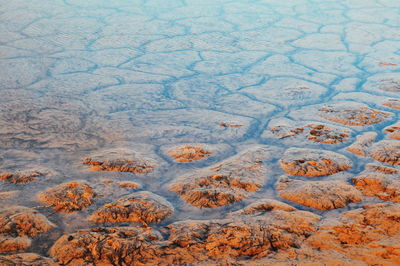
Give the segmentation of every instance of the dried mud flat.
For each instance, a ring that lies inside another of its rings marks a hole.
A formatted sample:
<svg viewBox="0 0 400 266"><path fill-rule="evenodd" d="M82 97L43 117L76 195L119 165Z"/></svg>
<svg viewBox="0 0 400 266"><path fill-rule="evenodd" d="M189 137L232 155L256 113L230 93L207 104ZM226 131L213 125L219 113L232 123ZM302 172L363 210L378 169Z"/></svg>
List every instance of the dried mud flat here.
<svg viewBox="0 0 400 266"><path fill-rule="evenodd" d="M400 265L400 65L399 4L394 0L247 1L137 0L128 1L16 0L0 4L0 265L378 265Z"/></svg>

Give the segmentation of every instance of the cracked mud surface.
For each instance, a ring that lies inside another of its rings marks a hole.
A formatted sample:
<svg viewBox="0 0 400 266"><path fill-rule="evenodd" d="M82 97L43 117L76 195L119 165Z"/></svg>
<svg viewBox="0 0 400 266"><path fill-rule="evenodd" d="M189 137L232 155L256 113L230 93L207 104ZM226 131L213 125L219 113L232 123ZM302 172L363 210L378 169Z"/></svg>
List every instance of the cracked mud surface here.
<svg viewBox="0 0 400 266"><path fill-rule="evenodd" d="M91 265L205 264L260 265L271 264L400 265L399 189L400 35L400 8L397 0L299 0L295 1L223 0L129 0L52 0L0 0L0 264L33 265L86 264Z"/></svg>

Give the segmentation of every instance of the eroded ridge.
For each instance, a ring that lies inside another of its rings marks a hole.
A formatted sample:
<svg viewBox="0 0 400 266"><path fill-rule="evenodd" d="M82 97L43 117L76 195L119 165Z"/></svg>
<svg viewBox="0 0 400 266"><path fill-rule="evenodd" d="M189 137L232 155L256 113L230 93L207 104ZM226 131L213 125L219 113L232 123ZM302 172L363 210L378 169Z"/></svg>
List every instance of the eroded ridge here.
<svg viewBox="0 0 400 266"><path fill-rule="evenodd" d="M291 175L295 175L313 177L324 176L333 174L353 168L350 160L346 157L340 154L330 151L313 149L297 148L288 148L283 155L281 160L279 161L280 165L285 172Z"/></svg>
<svg viewBox="0 0 400 266"><path fill-rule="evenodd" d="M48 220L45 216L32 209L20 206L12 206L10 207L0 209L0 252L4 252L24 250L31 246L31 238L48 231L56 226Z"/></svg>
<svg viewBox="0 0 400 266"><path fill-rule="evenodd" d="M212 152L208 151L197 145L185 145L181 147L176 147L175 149L171 149L168 151L168 155L172 157L178 162L188 162L197 161L208 157L211 153Z"/></svg>
<svg viewBox="0 0 400 266"><path fill-rule="evenodd" d="M22 171L24 172L6 173L0 174L0 180L3 180L10 183L17 184L23 184L35 181L36 179L46 175L46 173L38 171Z"/></svg>
<svg viewBox="0 0 400 266"><path fill-rule="evenodd" d="M388 201L400 202L400 170L393 168L379 165L375 164L367 164L365 171L355 177L351 178L354 184L364 195L377 197L383 200Z"/></svg>
<svg viewBox="0 0 400 266"><path fill-rule="evenodd" d="M249 192L257 191L264 183L264 176L266 173L266 168L262 163L266 158L266 153L263 148L257 147L249 150L245 151L211 167L195 171L191 174L179 177L172 182L169 186L171 190L179 194L186 201L194 206L201 208L209 208L223 206L241 200L247 196Z"/></svg>
<svg viewBox="0 0 400 266"><path fill-rule="evenodd" d="M374 109L371 108L364 104L353 102L342 102L338 103L330 104L319 109L318 114L322 117L330 121L346 125L353 126L363 126L378 123L383 121L387 119L391 116L391 113Z"/></svg>
<svg viewBox="0 0 400 266"><path fill-rule="evenodd" d="M148 227L120 227L88 229L65 235L58 239L50 250L50 255L60 263L73 265L81 263L135 265L153 264L164 265L207 262L211 263L232 261L244 257L256 258L263 257L281 250L286 250L299 247L301 243L316 231L316 226L321 217L317 215L287 207L283 208L278 207L271 209L266 209L262 212L252 213L254 215L243 215L235 214L231 218L219 220L188 220L173 223L166 227L167 237L166 239L157 231ZM276 206L285 204L274 202Z"/></svg>
<svg viewBox="0 0 400 266"><path fill-rule="evenodd" d="M83 159L83 164L90 165L92 170L97 171L110 171L125 172L129 172L137 174L145 174L149 173L153 171L155 167L154 162L143 158L133 152L129 151L125 149L114 149L112 150L107 150L102 153L93 155L93 156Z"/></svg>
<svg viewBox="0 0 400 266"><path fill-rule="evenodd" d="M355 187L344 181L305 181L289 179L288 177L282 177L276 185L277 192L281 197L303 205L309 207L321 210L326 210L340 208L344 207L350 203L362 201L362 195Z"/></svg>
<svg viewBox="0 0 400 266"><path fill-rule="evenodd" d="M113 223L120 222L137 222L146 225L149 223L156 223L162 221L173 213L174 209L170 203L162 197L153 193L146 191L141 192L137 192L121 198L111 203L106 204L92 214L88 219L93 222L109 222Z"/></svg>
<svg viewBox="0 0 400 266"><path fill-rule="evenodd" d="M68 182L46 190L38 195L38 200L53 207L56 211L63 212L70 212L79 211L85 209L91 205L94 201L96 194L94 190L88 184L83 181L75 181L71 182Z"/></svg>

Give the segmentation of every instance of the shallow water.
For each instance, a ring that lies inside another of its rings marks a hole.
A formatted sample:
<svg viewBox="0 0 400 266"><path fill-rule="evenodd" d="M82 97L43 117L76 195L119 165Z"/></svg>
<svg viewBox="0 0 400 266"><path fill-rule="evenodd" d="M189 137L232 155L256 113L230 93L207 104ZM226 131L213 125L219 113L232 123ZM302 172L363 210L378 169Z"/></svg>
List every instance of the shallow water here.
<svg viewBox="0 0 400 266"><path fill-rule="evenodd" d="M15 204L30 207L43 206L36 198L39 192L67 181L85 180L100 194L90 208L74 213L57 213L46 207L37 209L57 225L56 229L36 237L30 250L46 256L48 249L61 234L98 226L84 219L99 207L133 191L116 185L120 181L134 181L140 183L144 190L159 194L173 204L175 213L154 227L159 228L172 222L188 219L225 218L229 212L237 210L258 199L267 198L279 199L300 209L328 216L359 207L365 203L382 201L372 197L336 210L320 211L280 198L275 189L275 183L284 172L278 163L287 147L299 147L330 150L346 155L353 163L353 169L328 176L316 177L312 180L348 180L364 170L366 163L376 161L369 157L358 156L345 149L363 132L375 131L379 140L388 138L382 130L398 121L399 111L384 104L390 99L398 99L400 88L400 6L397 0L299 0L295 1L187 0L176 1L128 0L105 1L101 0L8 1L0 0L0 172L11 172L33 169L46 169L51 173L33 182L22 184L11 184L0 180L0 192L19 191L14 197L0 199L0 206L5 207ZM268 145L272 153L265 164L268 168L264 186L243 200L218 208L200 209L187 203L168 188L168 184L177 177L214 164L256 144ZM148 174L91 171L81 160L103 150L125 147L155 162L155 170ZM271 133L271 127L285 121L324 123L352 130L345 142L324 144L297 137L280 138ZM327 120L316 112L320 106L340 101L358 102L391 114L381 122L363 126L352 126ZM194 162L177 163L167 154L173 145L192 144L208 144L214 152L208 158ZM301 180L310 179L306 177L292 177Z"/></svg>

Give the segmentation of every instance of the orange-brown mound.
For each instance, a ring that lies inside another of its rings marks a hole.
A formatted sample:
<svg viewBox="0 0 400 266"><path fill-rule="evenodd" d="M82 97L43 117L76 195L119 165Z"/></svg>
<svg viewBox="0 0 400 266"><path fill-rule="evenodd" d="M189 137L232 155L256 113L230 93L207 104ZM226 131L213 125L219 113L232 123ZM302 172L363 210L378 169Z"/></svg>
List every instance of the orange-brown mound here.
<svg viewBox="0 0 400 266"><path fill-rule="evenodd" d="M138 189L142 187L141 185L135 182L120 182L118 185L121 187L125 188Z"/></svg>
<svg viewBox="0 0 400 266"><path fill-rule="evenodd" d="M279 180L276 187L280 196L284 198L309 207L321 210L326 210L344 207L350 203L354 202L358 202L362 200L362 195L358 190L346 182L344 181L307 181L295 180L284 177Z"/></svg>
<svg viewBox="0 0 400 266"><path fill-rule="evenodd" d="M289 212L294 211L297 209L283 202L271 199L262 199L253 203L238 211L232 213L232 215L259 215L264 214L271 211L277 210L281 210Z"/></svg>
<svg viewBox="0 0 400 266"><path fill-rule="evenodd" d="M351 259L360 261L360 263L371 265L397 265L400 261L399 247L400 233L400 204L387 203L387 204L380 203L367 205L362 208L343 213L339 220L335 217L330 218L320 225L319 231L306 240L306 244L318 251L337 251Z"/></svg>
<svg viewBox="0 0 400 266"><path fill-rule="evenodd" d="M309 212L294 210L288 211L280 210L269 210L266 214L256 216L236 215L228 219L199 221L191 220L176 222L166 227L166 234L168 238L164 240L160 233L150 228L128 227L101 228L79 231L72 234L67 234L58 239L50 250L50 255L60 263L74 265L82 263L126 265L169 265L206 263L215 264L236 260L243 257L250 258L262 257L283 250L298 248L303 241L315 232L320 217Z"/></svg>
<svg viewBox="0 0 400 266"><path fill-rule="evenodd" d="M363 126L378 123L383 121L390 117L390 113L378 110L373 109L363 104L355 103L351 104L347 102L345 103L341 103L331 104L319 109L320 116L330 121L346 125L353 126Z"/></svg>
<svg viewBox="0 0 400 266"><path fill-rule="evenodd" d="M172 205L162 197L150 192L145 191L131 194L108 204L106 204L91 215L88 219L93 222L109 222L113 223L118 222L137 222L146 225L153 222L160 222L172 214L174 209Z"/></svg>
<svg viewBox="0 0 400 266"><path fill-rule="evenodd" d="M300 123L302 124L293 122L293 126L289 125L276 125L271 127L270 130L273 134L281 139L289 138L296 136L302 136L309 140L320 143L331 144L335 144L347 141L351 134L351 130L344 128L336 126L319 123L306 123L308 124Z"/></svg>
<svg viewBox="0 0 400 266"><path fill-rule="evenodd" d="M352 168L352 164L350 160L346 157L340 154L330 151L313 149L297 148L290 148L284 152L282 159L279 162L282 169L287 173L291 175L295 175L313 177L329 175L344 171Z"/></svg>
<svg viewBox="0 0 400 266"><path fill-rule="evenodd" d="M29 237L33 237L39 234L48 231L56 226L48 220L45 216L36 211L29 208L24 207L20 206L12 206L6 208L0 209L0 235L5 235L14 237L25 236Z"/></svg>
<svg viewBox="0 0 400 266"><path fill-rule="evenodd" d="M62 184L53 188L51 188L39 194L38 199L42 202L54 207L53 208L57 211L62 212L69 212L78 211L84 209L88 207L94 202L94 198L96 194L92 188L87 184L82 181L75 181Z"/></svg>
<svg viewBox="0 0 400 266"><path fill-rule="evenodd" d="M0 235L0 253L10 252L17 251L22 251L28 249L31 245L31 239L27 237L18 237L4 236ZM0 258L0 262L1 264L1 260Z"/></svg>
<svg viewBox="0 0 400 266"><path fill-rule="evenodd" d="M52 259L44 257L34 253L18 253L20 254L6 255L0 255L0 265L10 265L27 266L38 265L45 266L58 265Z"/></svg>
<svg viewBox="0 0 400 266"><path fill-rule="evenodd" d="M174 157L176 161L181 162L190 162L200 160L207 157L212 153L204 149L199 146L189 145L184 145L183 147L179 147L174 149L171 149L168 153L169 156Z"/></svg>
<svg viewBox="0 0 400 266"><path fill-rule="evenodd" d="M4 180L10 183L17 184L22 184L31 182L36 180L37 178L45 175L44 173L37 171L27 171L27 172L7 173L1 174L0 176L0 180Z"/></svg>
<svg viewBox="0 0 400 266"><path fill-rule="evenodd" d="M398 140L383 140L379 142L378 142L371 146L370 150L369 151L371 157L378 161L387 163L391 165L400 165L400 141Z"/></svg>
<svg viewBox="0 0 400 266"><path fill-rule="evenodd" d="M160 260L161 250L159 247L162 237L160 233L149 228L129 227L115 227L113 228L97 228L79 231L75 233L64 235L56 241L50 250L50 254L53 258L57 259L58 263L65 265L85 265L89 264L116 265L142 265Z"/></svg>
<svg viewBox="0 0 400 266"><path fill-rule="evenodd" d="M222 206L241 200L251 192L257 191L264 184L264 176L266 172L266 168L262 163L266 157L264 148L256 147L232 157L219 164L204 169L198 170L189 175L182 176L174 180L170 185L170 189L182 196L183 199L194 206L201 208L208 208Z"/></svg>
<svg viewBox="0 0 400 266"><path fill-rule="evenodd" d="M112 159L98 160L90 158L84 158L83 163L92 167L92 170L99 171L110 171L125 172L129 172L137 174L144 174L152 172L155 166L145 163L147 162L141 162L133 160L126 159L120 158L122 159Z"/></svg>
<svg viewBox="0 0 400 266"><path fill-rule="evenodd" d="M383 200L389 201L400 202L400 170L394 168L382 166L374 164L367 164L366 170L356 177L352 178L352 181L359 190L361 190L364 195L369 196L374 196L379 198Z"/></svg>

